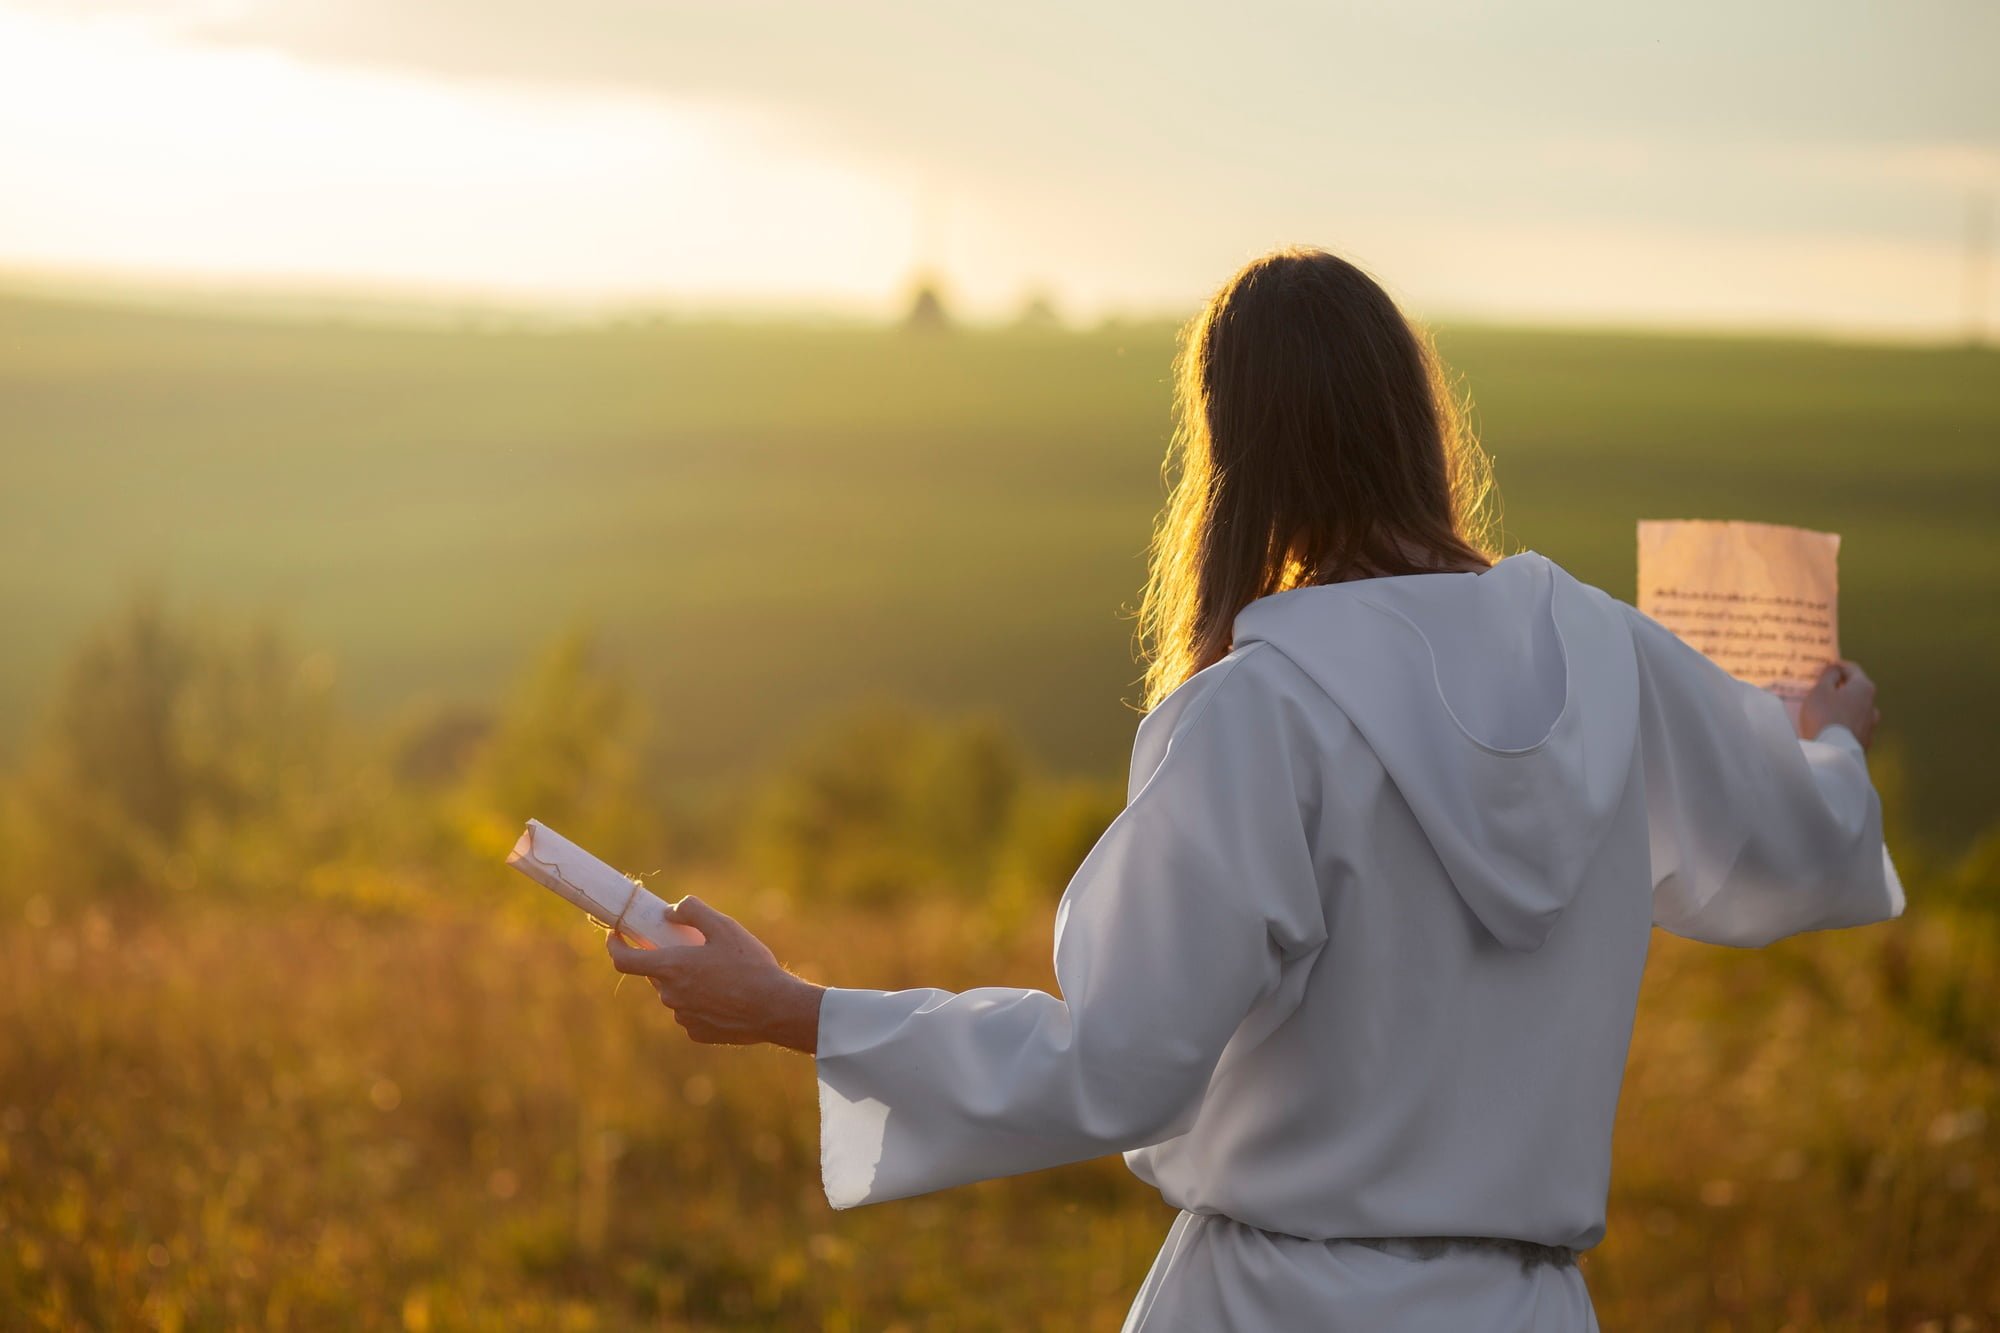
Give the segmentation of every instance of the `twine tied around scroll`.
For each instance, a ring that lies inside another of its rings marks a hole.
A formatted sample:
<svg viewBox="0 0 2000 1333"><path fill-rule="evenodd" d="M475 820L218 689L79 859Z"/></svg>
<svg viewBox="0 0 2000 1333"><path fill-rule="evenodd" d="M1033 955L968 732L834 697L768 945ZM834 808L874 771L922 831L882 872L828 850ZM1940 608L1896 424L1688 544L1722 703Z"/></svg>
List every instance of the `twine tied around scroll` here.
<svg viewBox="0 0 2000 1333"><path fill-rule="evenodd" d="M636 877L627 876L630 887L625 901L614 919L609 922L603 921L593 914L586 913L586 918L590 923L603 929L609 934L619 934L622 940L622 929L624 919L634 901L638 892L643 885ZM566 885L570 883L557 867L556 872ZM578 887L572 884L572 888Z"/></svg>
<svg viewBox="0 0 2000 1333"><path fill-rule="evenodd" d="M591 924L606 930L607 936L616 935L623 941L622 927L624 919L643 884L635 877L627 876L631 886L625 901L614 919L610 922L605 922L592 913L586 913L586 918ZM614 986L614 994L621 989L626 977L622 972ZM558 866L556 873L566 884L570 883Z"/></svg>

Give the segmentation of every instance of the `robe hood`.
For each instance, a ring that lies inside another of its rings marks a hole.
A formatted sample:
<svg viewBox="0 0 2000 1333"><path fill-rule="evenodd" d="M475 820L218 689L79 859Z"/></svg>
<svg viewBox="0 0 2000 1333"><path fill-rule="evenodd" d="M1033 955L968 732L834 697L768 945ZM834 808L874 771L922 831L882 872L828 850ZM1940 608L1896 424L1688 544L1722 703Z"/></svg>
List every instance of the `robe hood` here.
<svg viewBox="0 0 2000 1333"><path fill-rule="evenodd" d="M1638 731L1638 678L1630 626L1621 604L1534 552L1523 552L1478 573L1395 576L1289 590L1254 601L1235 619L1235 649L1266 641L1310 675L1360 732L1411 809L1463 901L1485 929L1509 950L1539 949L1578 892L1623 799Z"/></svg>

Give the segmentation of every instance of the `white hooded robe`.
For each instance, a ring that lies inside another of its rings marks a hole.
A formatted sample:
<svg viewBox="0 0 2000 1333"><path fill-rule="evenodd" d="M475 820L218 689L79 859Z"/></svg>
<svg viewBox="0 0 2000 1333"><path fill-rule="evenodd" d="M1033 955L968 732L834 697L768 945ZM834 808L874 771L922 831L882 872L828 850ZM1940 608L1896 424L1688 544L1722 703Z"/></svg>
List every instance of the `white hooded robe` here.
<svg viewBox="0 0 2000 1333"><path fill-rule="evenodd" d="M1860 746L1843 727L1801 742L1777 698L1731 677L1655 622L1529 551L1479 573L1387 577L1287 591L1255 601L1237 617L1233 652L1186 682L1141 722L1125 806L1067 885L1056 920L1056 994L1022 989L827 991L818 1028L823 1182L839 1209L1118 1152L1181 1211L1126 1322L1134 1330L1582 1330L1596 1327L1581 1271L1458 1246L1430 1258L1399 1238L1487 1236L1586 1250L1604 1234L1612 1126L1651 927L1731 946L1897 916L1904 906Z"/></svg>

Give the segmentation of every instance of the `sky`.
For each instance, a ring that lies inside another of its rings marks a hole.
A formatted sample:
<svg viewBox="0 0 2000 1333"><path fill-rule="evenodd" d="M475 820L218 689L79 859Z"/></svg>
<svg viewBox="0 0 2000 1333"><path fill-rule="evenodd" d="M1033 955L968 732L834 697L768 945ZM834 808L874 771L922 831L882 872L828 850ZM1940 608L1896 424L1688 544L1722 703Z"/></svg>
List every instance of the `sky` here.
<svg viewBox="0 0 2000 1333"><path fill-rule="evenodd" d="M2000 5L1991 0L1683 0L1676 5L1543 0L1277 4L735 0L0 0L0 270L543 302L884 314L899 308L915 271L933 271L958 309L999 318L1039 291L1072 316L1184 312L1248 258L1281 244L1319 244L1357 260L1425 317L1774 327L1932 335L2000 325L2000 273L1969 300L1968 239L2000 224Z"/></svg>

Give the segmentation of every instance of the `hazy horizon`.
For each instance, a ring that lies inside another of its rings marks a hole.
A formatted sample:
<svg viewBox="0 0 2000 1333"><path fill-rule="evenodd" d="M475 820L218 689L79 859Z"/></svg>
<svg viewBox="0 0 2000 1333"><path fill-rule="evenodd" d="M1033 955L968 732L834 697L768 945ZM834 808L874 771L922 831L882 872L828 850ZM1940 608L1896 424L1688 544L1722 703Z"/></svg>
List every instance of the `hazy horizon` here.
<svg viewBox="0 0 2000 1333"><path fill-rule="evenodd" d="M11 268L0 264L0 301L19 300L245 322L334 323L358 326L587 331L651 322L865 330L900 326L915 286L905 283L887 302L845 306L804 300L687 300L668 294L632 298L568 299L461 287L356 283L349 280L136 271ZM1435 310L1421 312L1425 327L1441 330L1491 329L1533 333L1818 343L1858 346L1964 346L1967 338L1961 327L1885 327L1817 325L1805 320L1734 321L1619 314L1577 315ZM1057 306L1055 320L1043 326L1064 334L1089 335L1117 328L1141 329L1181 325L1195 312L1195 296L1186 306L1116 307L1083 313ZM970 331L1002 331L1025 326L1021 309L959 308L944 290L951 325Z"/></svg>

